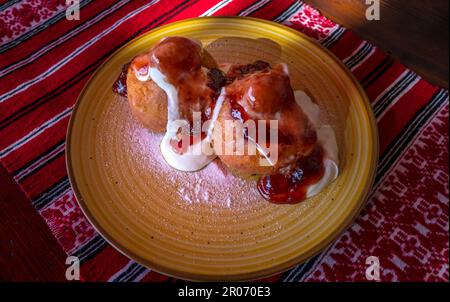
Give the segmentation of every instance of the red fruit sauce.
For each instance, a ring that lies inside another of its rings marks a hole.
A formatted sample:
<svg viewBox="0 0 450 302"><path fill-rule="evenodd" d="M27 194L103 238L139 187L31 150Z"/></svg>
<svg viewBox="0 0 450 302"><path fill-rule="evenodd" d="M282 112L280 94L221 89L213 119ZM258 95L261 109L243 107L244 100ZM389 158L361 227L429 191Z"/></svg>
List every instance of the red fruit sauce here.
<svg viewBox="0 0 450 302"><path fill-rule="evenodd" d="M112 87L113 91L118 94L124 97L127 97L127 74L130 63L123 65L121 72L118 77L116 81L114 83Z"/></svg>
<svg viewBox="0 0 450 302"><path fill-rule="evenodd" d="M306 199L307 191L309 186L318 182L323 177L325 170L323 163L323 150L318 144L314 151L307 157L303 158L297 162L295 167L289 174L275 174L262 176L258 182L258 189L261 195L268 201L279 204L292 204L297 203Z"/></svg>

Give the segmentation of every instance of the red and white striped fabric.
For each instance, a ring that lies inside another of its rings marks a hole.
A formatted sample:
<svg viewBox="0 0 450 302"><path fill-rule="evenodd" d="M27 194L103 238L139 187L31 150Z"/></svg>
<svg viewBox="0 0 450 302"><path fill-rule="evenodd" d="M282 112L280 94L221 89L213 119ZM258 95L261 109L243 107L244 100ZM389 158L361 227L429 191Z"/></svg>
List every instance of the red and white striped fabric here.
<svg viewBox="0 0 450 302"><path fill-rule="evenodd" d="M361 82L371 100L379 128L381 152L375 186L364 210L354 224L321 254L292 270L268 279L272 281L365 281L366 257L377 256L380 261L382 281L449 281L448 156L448 92L428 83L416 74L369 43L360 39L351 32L320 15L315 9L299 1L289 0L268 1L242 0L185 1L143 0L104 1L80 0L81 21L68 21L65 17L65 0L0 1L0 160L22 188L66 252L81 259L81 278L88 281L165 281L171 279L143 267L122 255L104 241L81 213L67 179L64 154L66 127L77 96L93 71L114 51L135 37L155 27L185 18L216 15L249 16L271 20L284 24L315 38L342 60Z"/></svg>

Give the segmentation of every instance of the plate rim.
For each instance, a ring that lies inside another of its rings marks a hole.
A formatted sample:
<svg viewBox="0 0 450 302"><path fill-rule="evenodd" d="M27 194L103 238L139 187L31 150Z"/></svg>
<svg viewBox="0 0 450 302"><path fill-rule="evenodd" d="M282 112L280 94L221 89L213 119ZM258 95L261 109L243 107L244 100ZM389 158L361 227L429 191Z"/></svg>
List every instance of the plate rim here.
<svg viewBox="0 0 450 302"><path fill-rule="evenodd" d="M358 80L339 58L317 41L301 32L279 23L259 18L238 16L207 16L189 18L159 26L130 40L115 51L97 67L80 92L74 105L69 121L66 133L66 146L65 150L66 168L69 182L74 193L75 198L83 213L94 228L109 245L128 258L147 268L170 277L192 281L250 281L270 277L289 270L313 257L323 251L337 239L340 234L344 233L357 217L365 205L370 192L373 187L379 158L379 142L378 129L374 115L368 96ZM145 36L150 36L155 32L167 27L195 21L225 20L233 22L237 20L245 20L277 27L290 32L313 43L328 55L332 60L336 62L349 78L361 96L365 110L367 114L373 138L373 157L370 163L372 168L368 176L369 184L362 190L360 200L345 219L325 238L321 240L307 252L266 269L236 274L218 275L210 275L199 273L194 273L168 268L157 263L141 257L116 242L95 219L94 215L90 212L76 183L71 160L71 141L76 114L87 89L92 80L107 63L122 50Z"/></svg>

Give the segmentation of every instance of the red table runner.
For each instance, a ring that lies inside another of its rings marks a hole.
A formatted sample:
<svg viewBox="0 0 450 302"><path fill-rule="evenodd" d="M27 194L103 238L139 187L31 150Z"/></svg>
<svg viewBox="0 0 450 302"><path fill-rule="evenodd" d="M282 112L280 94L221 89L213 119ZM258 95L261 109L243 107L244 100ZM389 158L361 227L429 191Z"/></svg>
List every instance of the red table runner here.
<svg viewBox="0 0 450 302"><path fill-rule="evenodd" d="M351 32L320 15L317 10L299 1L287 0L163 1L136 0L110 1L80 0L80 21L68 21L65 16L65 0L25 0L20 1L0 1L0 160L24 191L67 254L79 257L81 262L81 279L89 281L127 281L172 280L167 277L145 268L122 255L103 240L83 215L76 201L67 178L64 153L66 128L76 98L94 70L117 49L135 37L155 27L182 19L203 16L250 16L279 22L302 32L316 39L341 59L363 85L372 103L379 129L380 143L380 158L375 184L365 208L352 226L321 254L287 272L268 279L282 281L366 281L367 256L378 257L380 265L380 280L385 281L449 281L448 154L448 91L435 87L401 64Z"/></svg>

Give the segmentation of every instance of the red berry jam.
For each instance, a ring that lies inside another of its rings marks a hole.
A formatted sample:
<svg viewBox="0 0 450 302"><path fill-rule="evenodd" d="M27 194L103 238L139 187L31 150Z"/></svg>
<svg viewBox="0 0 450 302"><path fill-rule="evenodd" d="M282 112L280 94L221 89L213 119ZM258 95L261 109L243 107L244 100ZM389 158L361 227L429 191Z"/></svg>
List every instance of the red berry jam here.
<svg viewBox="0 0 450 302"><path fill-rule="evenodd" d="M297 162L295 168L290 173L284 174L275 174L262 176L258 182L258 189L261 195L268 201L279 204L293 204L298 203L306 199L308 187L318 182L323 177L325 170L323 163L323 149L318 145L310 155L301 159Z"/></svg>
<svg viewBox="0 0 450 302"><path fill-rule="evenodd" d="M112 87L113 91L118 94L124 97L127 97L127 74L130 63L123 65L121 72L118 77L116 81L114 83Z"/></svg>

